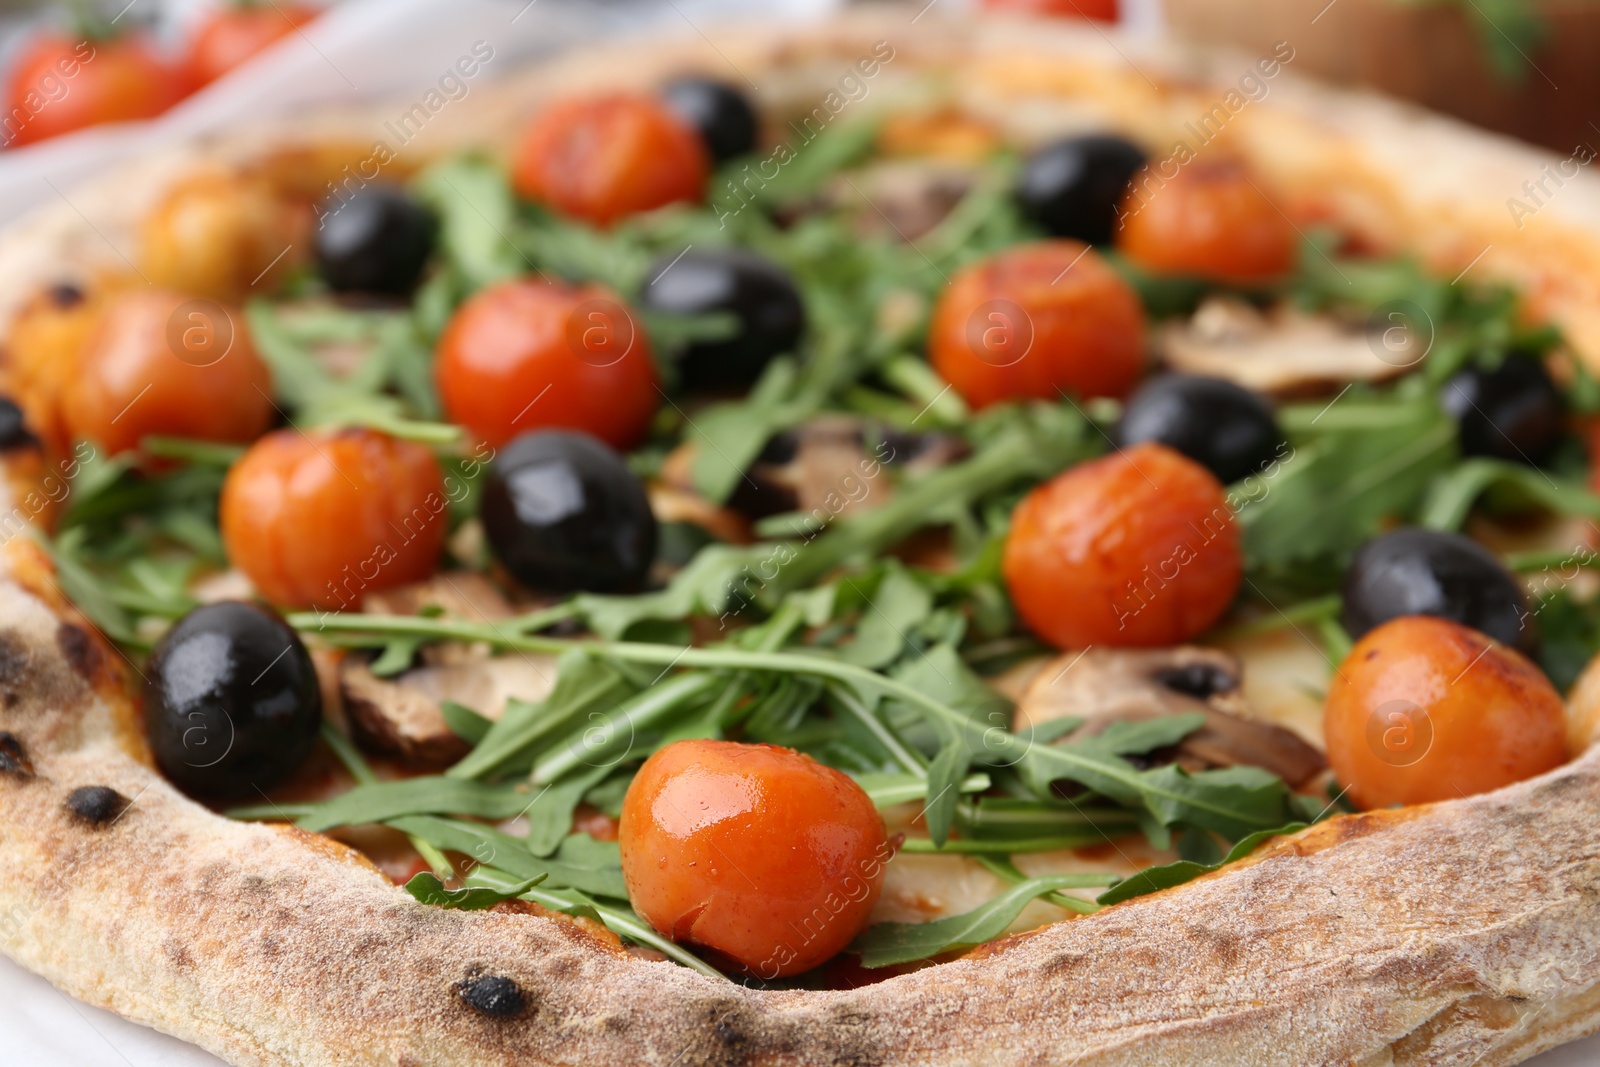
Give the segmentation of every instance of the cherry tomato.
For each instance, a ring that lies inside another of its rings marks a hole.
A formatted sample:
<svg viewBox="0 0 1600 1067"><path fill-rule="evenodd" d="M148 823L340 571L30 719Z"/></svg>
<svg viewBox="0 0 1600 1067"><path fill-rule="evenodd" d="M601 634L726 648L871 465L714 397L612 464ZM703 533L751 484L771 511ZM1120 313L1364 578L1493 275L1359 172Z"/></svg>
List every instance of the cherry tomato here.
<svg viewBox="0 0 1600 1067"><path fill-rule="evenodd" d="M1362 638L1342 663L1329 688L1325 707L1324 730L1329 763L1355 803L1367 809L1437 801L1487 792L1553 769L1567 760L1565 705L1545 675L1523 655L1455 622L1429 616L1404 616L1385 623Z"/></svg>
<svg viewBox="0 0 1600 1067"><path fill-rule="evenodd" d="M879 895L889 852L883 821L867 794L849 777L793 750L770 745L691 739L666 746L647 759L624 795L619 838L624 876L632 906L664 936L711 950L753 975L768 979L808 971L838 953L864 928Z"/></svg>
<svg viewBox="0 0 1600 1067"><path fill-rule="evenodd" d="M1154 274L1192 276L1244 283L1268 281L1288 272L1295 264L1298 235L1293 225L1240 163L1197 162L1181 168L1173 178L1158 184L1156 172L1137 175L1123 202L1116 244L1131 261Z"/></svg>
<svg viewBox="0 0 1600 1067"><path fill-rule="evenodd" d="M14 62L8 83L3 127L6 145L24 145L94 125L148 118L164 112L184 95L184 75L162 59L145 36L134 34L92 42L49 32L33 39Z"/></svg>
<svg viewBox="0 0 1600 1067"><path fill-rule="evenodd" d="M227 306L167 290L136 288L113 297L87 341L70 380L65 384L61 411L71 438L91 440L113 454L135 448L146 435L173 435L223 442L246 442L264 432L274 419L270 372L254 351L241 314Z"/></svg>
<svg viewBox="0 0 1600 1067"><path fill-rule="evenodd" d="M219 300L270 293L305 261L313 217L305 205L281 194L263 177L219 170L199 170L173 184L140 221L141 272L155 284Z"/></svg>
<svg viewBox="0 0 1600 1067"><path fill-rule="evenodd" d="M663 103L651 96L620 93L571 99L554 104L535 116L525 131L514 164L514 185L521 196L547 204L560 212L604 227L621 217L682 201L697 201L702 197L711 166L708 152L698 133Z"/></svg>
<svg viewBox="0 0 1600 1067"><path fill-rule="evenodd" d="M1203 467L1161 444L1143 443L1073 468L1034 490L1015 510L1003 555L1003 572L1014 603L1024 622L1041 637L1063 649L1096 645L1148 647L1182 643L1206 631L1230 605L1243 578L1239 534L1221 484Z"/></svg>
<svg viewBox="0 0 1600 1067"><path fill-rule="evenodd" d="M934 367L971 405L982 407L1006 400L1033 398L1058 400L1061 391L1082 398L1124 396L1138 380L1144 364L1145 315L1137 294L1097 253L1075 240L1055 240L1017 247L966 267L954 277L937 302L929 328L929 356Z"/></svg>
<svg viewBox="0 0 1600 1067"><path fill-rule="evenodd" d="M215 9L204 22L193 39L188 62L191 84L196 88L206 85L227 73L280 39L289 35L318 16L320 12L315 8L275 1L267 4L231 5Z"/></svg>
<svg viewBox="0 0 1600 1067"><path fill-rule="evenodd" d="M649 343L635 316L611 291L596 285L573 286L525 278L502 282L479 292L459 308L440 337L436 370L441 399L450 419L497 447L521 433L537 429L557 428L582 430L621 450L640 442L659 400L658 377Z"/></svg>
<svg viewBox="0 0 1600 1067"><path fill-rule="evenodd" d="M1117 21L1119 14L1118 0L982 0L982 4L986 9L1025 12L1034 14L1084 18L1110 22Z"/></svg>
<svg viewBox="0 0 1600 1067"><path fill-rule="evenodd" d="M286 428L263 437L230 469L220 499L220 528L231 563L248 576L262 595L278 605L355 608L366 594L419 581L434 573L447 530L446 502L441 468L427 447L366 429L304 432Z"/></svg>

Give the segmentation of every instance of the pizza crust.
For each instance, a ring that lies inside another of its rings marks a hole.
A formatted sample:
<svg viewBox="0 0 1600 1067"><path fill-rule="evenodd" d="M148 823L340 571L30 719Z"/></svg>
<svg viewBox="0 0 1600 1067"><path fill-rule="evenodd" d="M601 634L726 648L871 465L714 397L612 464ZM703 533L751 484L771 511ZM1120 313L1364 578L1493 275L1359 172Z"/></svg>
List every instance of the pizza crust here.
<svg viewBox="0 0 1600 1067"><path fill-rule="evenodd" d="M132 666L92 637L52 588L48 567L20 537L4 547L0 605L0 730L12 734L23 759L0 759L0 950L72 994L184 1038L240 1065L849 1064L1275 1065L1510 1064L1600 1027L1600 753L1490 796L1332 820L1197 882L987 946L968 957L850 992L756 991L629 955L582 923L516 908L468 914L419 905L354 853L324 838L225 820L181 796L149 767L124 683ZM614 48L538 69L469 102L442 141L501 144L533 101L591 84L647 83L688 67L758 71L764 100L810 101L880 39L897 49L872 92L917 94L943 69L962 100L1018 137L1036 139L1066 124L1117 123L1155 140L1242 71L1234 61L1106 39L1088 29L993 22L947 25L894 12L720 40ZM1413 248L1436 265L1467 267L1484 240L1495 245L1471 269L1521 281L1585 352L1600 353L1584 307L1600 305L1600 187L1577 181L1524 229L1509 234L1496 217L1501 178L1536 172L1549 157L1383 101L1297 85L1286 75L1230 128L1295 212L1317 206L1390 248ZM193 166L254 159L286 131L186 148L107 178L0 238L1 312L66 271L116 270L144 204ZM120 816L96 823L68 802L86 786L109 786L131 802ZM358 136L376 122L332 116L293 136Z"/></svg>

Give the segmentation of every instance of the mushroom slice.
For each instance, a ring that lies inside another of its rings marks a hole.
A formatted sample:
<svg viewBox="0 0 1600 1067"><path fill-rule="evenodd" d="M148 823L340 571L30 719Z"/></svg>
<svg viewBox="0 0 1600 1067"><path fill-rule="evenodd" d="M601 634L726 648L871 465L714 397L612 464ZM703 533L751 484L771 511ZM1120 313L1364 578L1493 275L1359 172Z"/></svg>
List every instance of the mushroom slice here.
<svg viewBox="0 0 1600 1067"><path fill-rule="evenodd" d="M1222 650L1186 646L1160 650L1087 649L1083 653L1063 655L1039 673L1017 706L1013 725L1019 731L1068 716L1086 721L1062 739L1071 743L1098 735L1114 722L1131 722L1186 713L1201 713L1207 722L1177 745L1170 760L1193 770L1242 765L1261 766L1295 787L1312 779L1326 767L1322 755L1294 733L1282 727L1250 718L1242 694L1240 661Z"/></svg>
<svg viewBox="0 0 1600 1067"><path fill-rule="evenodd" d="M1327 315L1313 315L1285 305L1265 311L1233 296L1216 295L1206 299L1189 320L1167 326L1156 338L1162 361L1174 370L1228 379L1247 388L1280 397L1307 396L1335 390L1353 382L1379 382L1403 374L1420 363L1428 342L1401 323L1383 324L1349 323Z"/></svg>
<svg viewBox="0 0 1600 1067"><path fill-rule="evenodd" d="M555 657L533 654L522 656L500 656L474 662L414 668L391 679L374 675L368 662L357 656L345 657L338 674L347 715L366 744L418 764L437 765L453 762L465 754L470 746L449 728L441 707L446 700L469 707L490 720L499 720L511 697L531 702L543 699L552 689L556 673Z"/></svg>
<svg viewBox="0 0 1600 1067"><path fill-rule="evenodd" d="M976 184L977 171L970 161L922 157L911 159L884 160L865 167L851 176L841 175L828 190L827 197L834 205L857 208L857 227L865 234L914 241L936 228Z"/></svg>

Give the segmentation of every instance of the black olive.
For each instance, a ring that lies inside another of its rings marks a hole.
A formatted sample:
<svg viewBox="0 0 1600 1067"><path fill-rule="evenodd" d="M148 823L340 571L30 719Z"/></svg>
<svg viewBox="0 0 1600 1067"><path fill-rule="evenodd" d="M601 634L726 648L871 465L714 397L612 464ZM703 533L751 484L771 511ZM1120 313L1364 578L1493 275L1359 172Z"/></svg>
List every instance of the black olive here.
<svg viewBox="0 0 1600 1067"><path fill-rule="evenodd" d="M36 445L38 440L27 427L24 414L20 406L8 397L0 396L0 450Z"/></svg>
<svg viewBox="0 0 1600 1067"><path fill-rule="evenodd" d="M743 93L729 84L713 79L689 76L673 80L662 91L662 97L670 109L699 133L713 159L721 162L749 153L755 146L758 130L758 118L752 105Z"/></svg>
<svg viewBox="0 0 1600 1067"><path fill-rule="evenodd" d="M1563 435L1564 407L1561 394L1539 358L1515 353L1508 355L1496 369L1488 370L1473 365L1457 373L1446 382L1440 393L1441 405L1458 420L1460 445L1463 455L1491 457L1535 465L1547 460Z"/></svg>
<svg viewBox="0 0 1600 1067"><path fill-rule="evenodd" d="M639 588L656 556L658 529L644 487L617 452L587 434L561 431L542 431L523 434L510 442L493 462L482 492L481 521L495 557L522 583L541 590L615 592Z"/></svg>
<svg viewBox="0 0 1600 1067"><path fill-rule="evenodd" d="M380 183L367 186L346 197L336 195L324 200L317 210L318 228L314 238L316 260L323 278L335 291L408 295L417 284L433 246L436 226L433 216L396 186Z"/></svg>
<svg viewBox="0 0 1600 1067"><path fill-rule="evenodd" d="M156 760L166 776L187 793L208 796L243 796L282 781L299 767L314 747L322 717L320 689L312 662L297 633L278 615L253 603L226 601L195 608L178 621L157 644L147 666L144 692L147 732Z"/></svg>
<svg viewBox="0 0 1600 1067"><path fill-rule="evenodd" d="M664 257L651 267L639 301L646 309L681 315L731 314L736 322L734 335L722 339L691 342L684 351L679 367L683 383L689 387L734 388L753 384L773 357L794 351L805 326L805 310L795 283L783 268L748 250L725 249Z"/></svg>
<svg viewBox="0 0 1600 1067"><path fill-rule="evenodd" d="M1024 164L1014 193L1025 214L1054 236L1075 238L1091 244L1104 245L1111 243L1119 205L1135 173L1146 163L1146 156L1139 147L1119 136L1103 134L1071 137L1048 144L1032 153Z"/></svg>
<svg viewBox="0 0 1600 1067"><path fill-rule="evenodd" d="M1350 637L1357 638L1392 618L1422 614L1449 619L1479 631L1504 644L1532 653L1539 643L1522 586L1491 552L1470 538L1458 534L1414 527L1404 528L1372 538L1358 550L1344 579L1342 621Z"/></svg>
<svg viewBox="0 0 1600 1067"><path fill-rule="evenodd" d="M1232 382L1220 378L1172 373L1150 379L1129 398L1111 436L1121 448L1148 441L1163 443L1206 467L1225 485L1259 472L1281 454L1287 442L1276 422L1272 408L1263 397Z"/></svg>

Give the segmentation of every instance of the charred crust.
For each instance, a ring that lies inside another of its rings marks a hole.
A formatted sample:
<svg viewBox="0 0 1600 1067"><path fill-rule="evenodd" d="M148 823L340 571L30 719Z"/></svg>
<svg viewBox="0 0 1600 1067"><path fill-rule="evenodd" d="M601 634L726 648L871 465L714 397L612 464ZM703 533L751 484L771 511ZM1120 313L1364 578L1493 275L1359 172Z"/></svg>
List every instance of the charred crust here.
<svg viewBox="0 0 1600 1067"><path fill-rule="evenodd" d="M0 395L0 451L7 451L20 448L32 448L39 446L39 440L27 427L24 413L19 405L8 396Z"/></svg>
<svg viewBox="0 0 1600 1067"><path fill-rule="evenodd" d="M82 303L85 298L85 292L77 285L70 282L59 282L49 287L46 292L47 298L54 307L61 310L68 310Z"/></svg>
<svg viewBox="0 0 1600 1067"><path fill-rule="evenodd" d="M1206 662L1193 662L1186 664L1158 669L1151 675L1155 681L1170 690L1202 700L1221 694L1234 692L1240 687L1237 672L1230 672L1219 664Z"/></svg>
<svg viewBox="0 0 1600 1067"><path fill-rule="evenodd" d="M28 647L12 634L0 634L0 684L8 693L8 703L17 690L25 687L28 680L31 657Z"/></svg>
<svg viewBox="0 0 1600 1067"><path fill-rule="evenodd" d="M523 1013L528 1006L526 994L514 980L503 976L482 972L472 973L452 987L455 992L466 1005L478 1013L495 1018L509 1018Z"/></svg>
<svg viewBox="0 0 1600 1067"><path fill-rule="evenodd" d="M7 774L23 778L32 778L35 774L33 766L27 755L21 742L14 734L6 731L0 731L0 773Z"/></svg>
<svg viewBox="0 0 1600 1067"><path fill-rule="evenodd" d="M74 789L67 797L66 806L75 817L96 828L108 825L122 815L131 802L116 790L106 786L85 786Z"/></svg>
<svg viewBox="0 0 1600 1067"><path fill-rule="evenodd" d="M93 680L103 662L103 653L87 631L74 623L62 622L56 631L56 642L59 650L77 673L87 680Z"/></svg>

